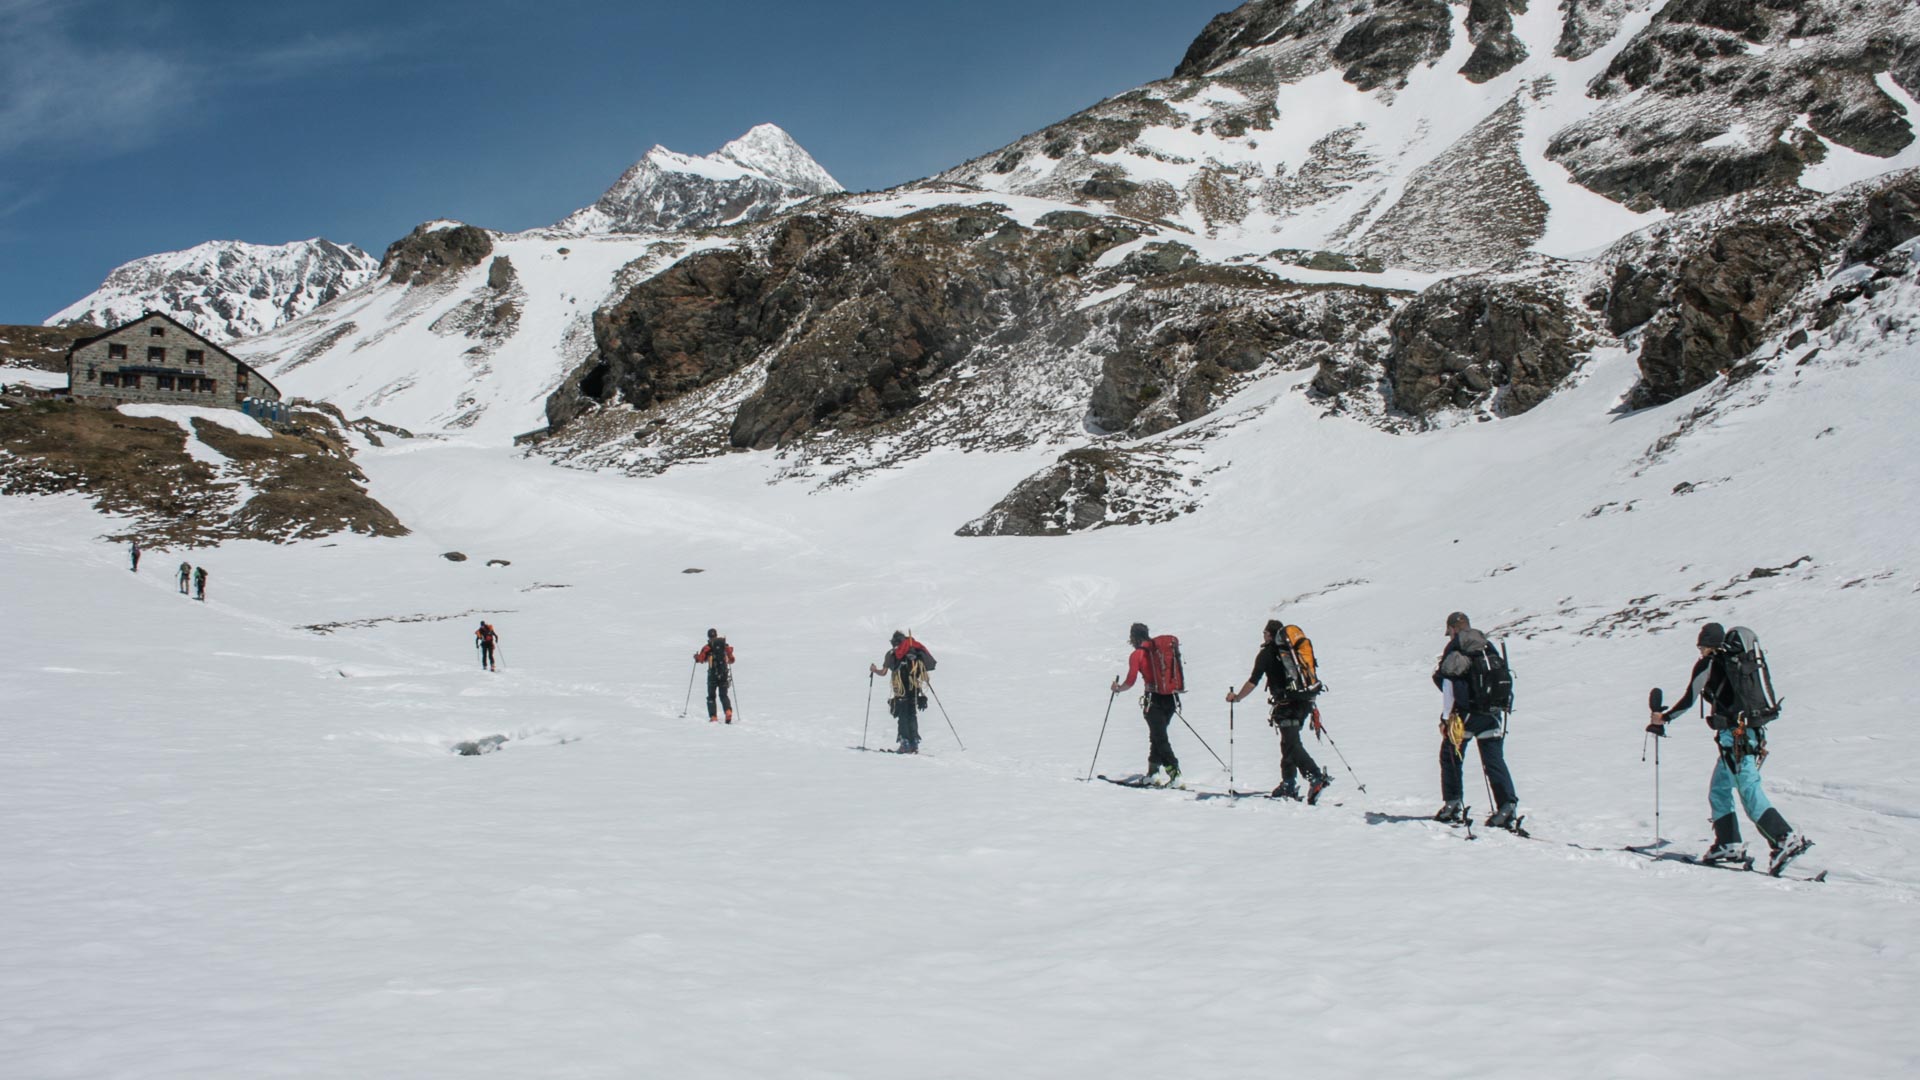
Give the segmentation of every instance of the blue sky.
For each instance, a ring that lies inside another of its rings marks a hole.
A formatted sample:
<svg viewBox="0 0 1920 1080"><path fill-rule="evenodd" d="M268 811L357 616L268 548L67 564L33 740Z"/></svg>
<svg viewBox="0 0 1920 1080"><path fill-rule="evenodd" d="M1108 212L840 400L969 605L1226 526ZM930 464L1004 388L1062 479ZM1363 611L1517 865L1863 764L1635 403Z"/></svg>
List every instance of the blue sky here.
<svg viewBox="0 0 1920 1080"><path fill-rule="evenodd" d="M322 4L216 0L163 4L102 0L0 0L0 33L9 61L0 68L0 323L35 323L95 288L113 266L143 255L221 238L273 244L315 236L357 244L375 255L417 223L444 215L507 231L549 223L590 202L652 144L706 154L760 121L782 125L849 189L882 188L929 174L994 148L1112 94L1170 74L1194 35L1236 0L975 0L971 2L690 0L675 3L335 0Z"/></svg>

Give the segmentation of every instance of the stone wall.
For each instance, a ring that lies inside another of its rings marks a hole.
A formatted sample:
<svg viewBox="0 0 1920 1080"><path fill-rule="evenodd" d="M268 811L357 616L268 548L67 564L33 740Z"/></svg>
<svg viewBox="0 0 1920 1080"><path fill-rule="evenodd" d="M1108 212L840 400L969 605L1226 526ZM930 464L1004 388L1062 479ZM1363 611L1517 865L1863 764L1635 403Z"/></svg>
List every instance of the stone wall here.
<svg viewBox="0 0 1920 1080"><path fill-rule="evenodd" d="M220 348L165 316L152 313L79 344L69 355L69 391L76 400L94 404L151 403L199 405L235 409L247 398L279 401L281 393L259 373Z"/></svg>

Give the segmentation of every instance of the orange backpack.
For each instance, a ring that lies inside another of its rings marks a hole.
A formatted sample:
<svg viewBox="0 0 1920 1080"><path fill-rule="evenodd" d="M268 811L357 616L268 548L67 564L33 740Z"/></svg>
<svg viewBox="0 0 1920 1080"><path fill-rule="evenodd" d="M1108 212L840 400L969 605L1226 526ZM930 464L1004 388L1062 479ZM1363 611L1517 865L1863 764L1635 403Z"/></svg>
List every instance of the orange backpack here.
<svg viewBox="0 0 1920 1080"><path fill-rule="evenodd" d="M1314 691L1320 688L1313 646L1310 640L1297 625L1288 625L1283 628L1281 644L1292 656L1299 675L1299 691Z"/></svg>

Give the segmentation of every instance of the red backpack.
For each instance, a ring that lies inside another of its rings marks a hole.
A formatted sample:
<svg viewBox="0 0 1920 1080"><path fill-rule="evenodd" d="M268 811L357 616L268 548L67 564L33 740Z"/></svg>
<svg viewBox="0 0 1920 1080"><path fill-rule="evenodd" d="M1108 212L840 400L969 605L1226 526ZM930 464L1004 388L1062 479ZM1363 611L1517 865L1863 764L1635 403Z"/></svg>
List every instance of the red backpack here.
<svg viewBox="0 0 1920 1080"><path fill-rule="evenodd" d="M1184 675L1178 639L1173 635L1161 635L1148 641L1143 647L1146 651L1145 680L1147 689L1153 693L1167 695L1184 693Z"/></svg>

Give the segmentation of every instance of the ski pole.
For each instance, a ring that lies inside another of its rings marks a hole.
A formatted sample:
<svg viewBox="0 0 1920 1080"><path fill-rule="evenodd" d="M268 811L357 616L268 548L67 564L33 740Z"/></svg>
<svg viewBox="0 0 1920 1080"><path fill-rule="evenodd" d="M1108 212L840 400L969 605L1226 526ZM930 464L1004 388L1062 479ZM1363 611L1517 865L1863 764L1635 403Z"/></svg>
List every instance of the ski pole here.
<svg viewBox="0 0 1920 1080"><path fill-rule="evenodd" d="M695 661L690 671L686 700L683 704L683 708L680 714L680 718L685 718L689 712L694 680L697 674L698 662Z"/></svg>
<svg viewBox="0 0 1920 1080"><path fill-rule="evenodd" d="M870 720L874 677L870 671L869 680L869 692L867 696L865 719L863 721L863 729L862 740L860 748L864 751L867 747L867 739Z"/></svg>
<svg viewBox="0 0 1920 1080"><path fill-rule="evenodd" d="M931 682L927 681L925 685L933 697L935 702L949 726L951 732L955 735L956 741L960 746L960 750L965 750L964 744L961 740L937 692Z"/></svg>
<svg viewBox="0 0 1920 1080"><path fill-rule="evenodd" d="M732 702L735 722L741 721L743 714L740 705L737 680L729 670L727 674L727 688L730 692Z"/></svg>
<svg viewBox="0 0 1920 1080"><path fill-rule="evenodd" d="M1655 796L1656 846L1663 842L1661 823L1660 746L1660 740L1664 738L1664 729L1650 722L1647 728L1647 737L1643 737L1643 763L1645 759L1645 746L1648 736L1653 738L1655 770ZM1656 687L1650 690L1648 701L1650 714L1660 712L1664 704L1664 695L1662 689Z"/></svg>
<svg viewBox="0 0 1920 1080"><path fill-rule="evenodd" d="M1113 701L1117 698L1118 691L1111 691L1109 702L1101 725L1099 737L1096 743L1096 749L1085 780L1090 781L1093 777L1098 757L1104 738L1104 733L1110 718Z"/></svg>
<svg viewBox="0 0 1920 1080"><path fill-rule="evenodd" d="M1229 771L1229 789L1231 790L1235 788L1233 763L1235 759L1235 702L1231 696L1233 692L1230 686L1229 695L1229 730L1230 734L1229 743L1230 750L1228 767Z"/></svg>
<svg viewBox="0 0 1920 1080"><path fill-rule="evenodd" d="M1222 760L1218 756L1185 718L1183 712L1176 705L1176 713L1187 728L1196 738L1221 767L1228 767L1226 762Z"/></svg>
<svg viewBox="0 0 1920 1080"><path fill-rule="evenodd" d="M1337 743L1332 739L1331 735L1325 732L1323 723L1318 730L1318 734L1323 735L1328 743L1334 750L1354 780L1359 791L1364 795L1367 790L1338 748Z"/></svg>

